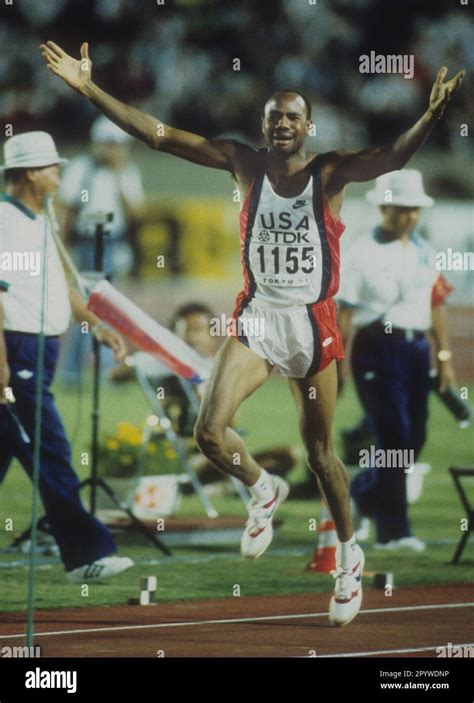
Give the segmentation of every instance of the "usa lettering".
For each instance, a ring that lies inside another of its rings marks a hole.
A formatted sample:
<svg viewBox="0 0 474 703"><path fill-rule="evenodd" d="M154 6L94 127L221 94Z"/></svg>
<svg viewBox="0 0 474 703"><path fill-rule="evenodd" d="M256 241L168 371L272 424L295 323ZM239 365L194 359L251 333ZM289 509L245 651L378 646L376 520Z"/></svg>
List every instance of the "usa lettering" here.
<svg viewBox="0 0 474 703"><path fill-rule="evenodd" d="M308 215L298 218L298 220L293 221L292 214L291 212L285 211L278 213L278 222L276 222L275 215L273 212L262 214L259 217L261 228L265 230L280 230L287 231L291 229L295 231L301 229L308 231L309 229L309 219ZM297 225L293 223L297 221Z"/></svg>

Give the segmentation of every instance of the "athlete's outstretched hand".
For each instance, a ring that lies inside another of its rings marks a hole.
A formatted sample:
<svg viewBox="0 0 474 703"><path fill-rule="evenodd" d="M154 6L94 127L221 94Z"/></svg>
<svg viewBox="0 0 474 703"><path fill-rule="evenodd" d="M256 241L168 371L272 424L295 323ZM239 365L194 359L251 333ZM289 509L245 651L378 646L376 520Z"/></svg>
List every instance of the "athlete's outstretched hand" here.
<svg viewBox="0 0 474 703"><path fill-rule="evenodd" d="M92 69L92 64L89 58L88 47L88 43L81 44L81 56L80 60L75 59L69 55L60 47L52 41L47 41L46 44L42 44L40 48L49 70L60 77L71 87L82 94L87 84L91 81Z"/></svg>
<svg viewBox="0 0 474 703"><path fill-rule="evenodd" d="M430 109L439 116L442 115L447 104L451 98L458 89L464 77L465 73L464 69L460 71L453 78L446 82L443 82L447 74L448 70L446 66L442 66L439 70L434 84L431 91L430 98Z"/></svg>

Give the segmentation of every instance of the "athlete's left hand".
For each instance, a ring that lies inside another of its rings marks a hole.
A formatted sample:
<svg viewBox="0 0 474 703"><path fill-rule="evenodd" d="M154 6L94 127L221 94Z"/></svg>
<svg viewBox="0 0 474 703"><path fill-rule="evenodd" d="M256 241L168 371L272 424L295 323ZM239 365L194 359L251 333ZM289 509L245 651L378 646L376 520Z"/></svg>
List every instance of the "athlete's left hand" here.
<svg viewBox="0 0 474 703"><path fill-rule="evenodd" d="M443 82L447 74L448 70L446 66L442 66L439 70L434 84L433 85L430 96L430 110L439 117L442 115L447 104L458 89L465 75L465 71L464 69L458 72L453 78L446 82Z"/></svg>
<svg viewBox="0 0 474 703"><path fill-rule="evenodd" d="M123 338L120 334L113 329L103 326L100 324L93 328L93 333L96 339L101 343L111 348L114 352L114 358L116 362L120 362L126 357L128 352L127 347Z"/></svg>
<svg viewBox="0 0 474 703"><path fill-rule="evenodd" d="M456 379L454 369L451 362L440 362L438 366L438 370L440 381L439 391L444 391L449 386L456 386Z"/></svg>

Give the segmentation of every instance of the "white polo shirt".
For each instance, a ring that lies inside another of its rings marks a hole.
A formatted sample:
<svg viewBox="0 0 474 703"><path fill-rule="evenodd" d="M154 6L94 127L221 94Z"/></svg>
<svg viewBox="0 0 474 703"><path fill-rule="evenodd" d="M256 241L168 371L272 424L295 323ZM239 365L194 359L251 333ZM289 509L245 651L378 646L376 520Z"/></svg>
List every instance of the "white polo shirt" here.
<svg viewBox="0 0 474 703"><path fill-rule="evenodd" d="M47 285L44 322L44 331L46 335L60 335L68 328L71 315L68 287L63 267L46 217L34 213L16 199L4 194L0 198L0 280L6 281L10 286L8 292L2 294L2 302L5 316L4 330L39 334L41 324L42 280L45 268L43 264L45 229L47 261L46 268Z"/></svg>
<svg viewBox="0 0 474 703"><path fill-rule="evenodd" d="M433 287L439 276L436 266L435 252L429 243L414 231L408 241L388 240L380 228L376 228L370 237L356 241L344 258L342 267L340 291L336 297L339 302L355 308L353 321L356 328L364 327L378 319L391 322L394 327L424 331L431 328L431 297Z"/></svg>

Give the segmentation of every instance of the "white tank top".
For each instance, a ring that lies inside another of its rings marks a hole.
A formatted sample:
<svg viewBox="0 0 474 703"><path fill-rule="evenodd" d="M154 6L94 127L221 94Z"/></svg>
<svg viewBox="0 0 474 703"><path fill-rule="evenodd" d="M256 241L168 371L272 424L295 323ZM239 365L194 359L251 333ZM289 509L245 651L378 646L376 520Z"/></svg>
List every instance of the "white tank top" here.
<svg viewBox="0 0 474 703"><path fill-rule="evenodd" d="M325 155L318 155L311 164L309 180L303 192L294 197L286 198L275 193L266 174L257 175L252 182L240 215L240 233L244 288L237 298L233 316L238 316L253 299L271 305L309 305L333 297L339 288L339 240L346 226L330 209L322 189L320 163Z"/></svg>

